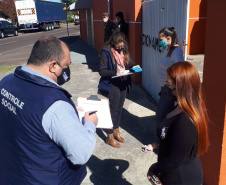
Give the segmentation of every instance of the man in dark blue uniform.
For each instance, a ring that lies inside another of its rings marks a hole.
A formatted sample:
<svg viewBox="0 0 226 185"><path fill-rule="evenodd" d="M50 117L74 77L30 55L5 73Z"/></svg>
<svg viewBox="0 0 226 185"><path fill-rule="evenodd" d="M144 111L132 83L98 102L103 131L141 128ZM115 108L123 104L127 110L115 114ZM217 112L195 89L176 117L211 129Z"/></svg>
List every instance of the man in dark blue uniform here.
<svg viewBox="0 0 226 185"><path fill-rule="evenodd" d="M89 115L89 113L85 113L84 125L80 123L77 111L75 106L71 99L71 95L64 89L59 86L70 80L70 70L69 66L71 62L69 50L65 43L54 37L44 37L36 42L26 65L17 67L14 73L7 76L0 82L0 146L0 184L3 185L9 184L14 185L37 184L49 185L62 184L71 184L76 185L81 183L86 175L86 168L85 164L92 154L96 143L95 135L97 122L97 118L96 114Z"/></svg>

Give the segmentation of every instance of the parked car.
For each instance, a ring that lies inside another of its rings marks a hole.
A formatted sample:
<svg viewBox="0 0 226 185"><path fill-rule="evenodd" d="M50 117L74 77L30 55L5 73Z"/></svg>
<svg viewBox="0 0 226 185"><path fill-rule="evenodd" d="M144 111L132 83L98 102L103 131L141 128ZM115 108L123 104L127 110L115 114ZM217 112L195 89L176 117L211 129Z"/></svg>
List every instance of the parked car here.
<svg viewBox="0 0 226 185"><path fill-rule="evenodd" d="M79 18L79 16L77 15L75 15L74 20L74 24L77 25L80 23Z"/></svg>
<svg viewBox="0 0 226 185"><path fill-rule="evenodd" d="M13 34L14 36L18 36L18 28L11 23L7 21L3 20L0 20L0 38L3 38L8 35Z"/></svg>

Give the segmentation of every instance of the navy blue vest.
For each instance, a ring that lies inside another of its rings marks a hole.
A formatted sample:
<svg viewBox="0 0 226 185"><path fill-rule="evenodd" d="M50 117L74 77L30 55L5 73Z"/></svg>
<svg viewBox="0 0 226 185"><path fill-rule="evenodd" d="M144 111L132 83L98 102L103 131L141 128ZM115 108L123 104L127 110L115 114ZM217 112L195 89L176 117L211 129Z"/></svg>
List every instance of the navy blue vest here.
<svg viewBox="0 0 226 185"><path fill-rule="evenodd" d="M112 85L120 87L120 89L125 89L126 87L129 93L130 86L132 86L131 81L131 79L130 74L129 76L125 76L120 78L113 78L113 79L110 77L104 77L102 76L99 81L98 88L99 90L104 91L108 93L111 91ZM114 63L113 61L113 57L111 53L110 49L106 48L103 48L101 52L104 52L106 55L108 63L107 64L107 69L110 70L115 71L116 73L116 68ZM130 60L130 64L126 65L125 68L127 70L129 70L133 65L133 64Z"/></svg>
<svg viewBox="0 0 226 185"><path fill-rule="evenodd" d="M112 81L111 77L101 77L99 82L98 89L102 90L103 91L110 92L112 85ZM102 52L105 52L108 62L108 70L116 70L114 64L111 52L110 51L108 48L104 48L103 47Z"/></svg>
<svg viewBox="0 0 226 185"><path fill-rule="evenodd" d="M0 185L4 185L8 184L13 185L39 184L46 185L75 185L80 184L86 175L86 165L73 165L66 157L63 149L54 143L45 132L42 126L42 118L47 109L56 101L61 100L68 102L75 108L75 112L78 113L71 99L71 95L64 89L40 77L33 75L22 70L19 66L15 71L15 73L4 78L0 83L0 97L1 101L0 108Z"/></svg>

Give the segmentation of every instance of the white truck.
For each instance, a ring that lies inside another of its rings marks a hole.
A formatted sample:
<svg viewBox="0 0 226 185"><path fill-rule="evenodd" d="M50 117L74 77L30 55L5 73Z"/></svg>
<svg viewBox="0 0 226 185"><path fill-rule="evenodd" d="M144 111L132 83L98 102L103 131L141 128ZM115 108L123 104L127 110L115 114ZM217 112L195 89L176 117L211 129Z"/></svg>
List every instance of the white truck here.
<svg viewBox="0 0 226 185"><path fill-rule="evenodd" d="M59 25L61 21L67 20L67 14L62 10L67 6L63 3L53 2L42 0L15 0L15 5L17 14L18 22L18 26L20 30L33 29L43 29L47 31L52 30L54 29L54 25Z"/></svg>

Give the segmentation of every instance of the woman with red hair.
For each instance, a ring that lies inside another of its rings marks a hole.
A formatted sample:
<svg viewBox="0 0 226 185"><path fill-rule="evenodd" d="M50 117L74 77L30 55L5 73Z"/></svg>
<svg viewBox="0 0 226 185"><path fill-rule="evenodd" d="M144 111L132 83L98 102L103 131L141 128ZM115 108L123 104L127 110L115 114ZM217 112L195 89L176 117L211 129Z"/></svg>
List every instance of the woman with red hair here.
<svg viewBox="0 0 226 185"><path fill-rule="evenodd" d="M204 154L207 150L209 145L208 130L208 118L206 109L202 94L202 91L199 74L196 68L190 63L186 61L182 62L179 62L172 65L167 69L167 78L168 90L166 94L169 99L175 99L178 103L174 110L167 114L166 119L162 121L158 127L157 133L160 140L159 147L158 162L154 164L150 167L147 175L149 180L153 174L157 175L164 185L175 185L188 184L199 185L203 183L202 172L202 167L199 156Z"/></svg>

